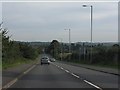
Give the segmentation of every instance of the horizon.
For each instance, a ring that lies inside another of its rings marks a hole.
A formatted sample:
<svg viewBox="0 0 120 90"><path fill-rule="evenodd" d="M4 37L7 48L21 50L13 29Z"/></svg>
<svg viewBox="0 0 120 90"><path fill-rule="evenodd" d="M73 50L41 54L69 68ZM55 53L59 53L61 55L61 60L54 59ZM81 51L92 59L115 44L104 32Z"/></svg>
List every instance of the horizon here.
<svg viewBox="0 0 120 90"><path fill-rule="evenodd" d="M53 41L52 39L52 41L48 42L50 41L15 41L18 42L25 42L32 43L30 42L37 43L35 42L40 43L49 43ZM120 43L118 42L113 42L115 41L111 42L112 41L108 42L91 42L94 43ZM92 43L90 42L85 41L82 41L78 42L70 42L73 43ZM61 42L63 43L70 43L68 42ZM57 41L61 43L60 41L57 40ZM55 40L55 39L54 38L54 40Z"/></svg>

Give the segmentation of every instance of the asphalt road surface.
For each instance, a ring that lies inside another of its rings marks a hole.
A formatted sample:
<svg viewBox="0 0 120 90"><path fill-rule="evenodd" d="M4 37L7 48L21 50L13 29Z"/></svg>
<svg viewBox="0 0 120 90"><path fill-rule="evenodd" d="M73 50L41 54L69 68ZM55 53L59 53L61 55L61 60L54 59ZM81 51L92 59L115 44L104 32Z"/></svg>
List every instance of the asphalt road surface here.
<svg viewBox="0 0 120 90"><path fill-rule="evenodd" d="M110 74L100 72L87 69L75 66L65 64L57 62L51 62L50 65L43 65L37 64L35 68L34 68L26 74L20 78L17 82L13 84L10 88L93 88L97 90L104 88L118 88L118 76Z"/></svg>
<svg viewBox="0 0 120 90"><path fill-rule="evenodd" d="M40 65L38 64L37 66L28 73L22 77L14 84L9 88L94 88L94 87L77 78L73 76L68 73L67 73L63 70L59 68L52 64L48 65Z"/></svg>

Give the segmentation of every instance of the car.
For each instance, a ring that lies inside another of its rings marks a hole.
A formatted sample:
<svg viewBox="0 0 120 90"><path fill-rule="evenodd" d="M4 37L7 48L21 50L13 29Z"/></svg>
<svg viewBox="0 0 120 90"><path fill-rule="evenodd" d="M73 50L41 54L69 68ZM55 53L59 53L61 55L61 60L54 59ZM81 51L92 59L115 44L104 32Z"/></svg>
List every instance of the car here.
<svg viewBox="0 0 120 90"><path fill-rule="evenodd" d="M44 64L50 64L49 58L47 57L42 57L41 60L41 65Z"/></svg>
<svg viewBox="0 0 120 90"><path fill-rule="evenodd" d="M50 58L51 63L52 62L53 62L57 61L53 58Z"/></svg>

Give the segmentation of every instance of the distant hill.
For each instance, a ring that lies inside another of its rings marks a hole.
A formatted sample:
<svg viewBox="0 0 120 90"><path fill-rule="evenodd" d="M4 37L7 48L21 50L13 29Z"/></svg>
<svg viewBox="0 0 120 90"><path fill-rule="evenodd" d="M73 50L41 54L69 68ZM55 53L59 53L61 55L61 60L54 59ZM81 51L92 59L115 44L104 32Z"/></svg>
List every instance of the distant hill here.
<svg viewBox="0 0 120 90"><path fill-rule="evenodd" d="M30 45L35 45L46 46L50 45L51 42L29 42Z"/></svg>
<svg viewBox="0 0 120 90"><path fill-rule="evenodd" d="M27 43L33 46L46 46L50 45L51 42L21 42L23 43ZM118 42L101 42L103 43L99 42L93 42L92 45L98 45L109 46L113 46L114 44L118 44ZM86 45L90 46L92 44L89 42L77 42L72 44L78 44L82 46L83 44ZM69 43L63 43L63 45L69 45ZM19 42L21 41L16 41Z"/></svg>
<svg viewBox="0 0 120 90"><path fill-rule="evenodd" d="M101 42L103 43L99 42L93 42L92 45L98 45L109 46L113 46L114 44L118 44L118 42ZM78 42L75 44L84 45L82 44L87 45L91 45L91 43L89 42Z"/></svg>

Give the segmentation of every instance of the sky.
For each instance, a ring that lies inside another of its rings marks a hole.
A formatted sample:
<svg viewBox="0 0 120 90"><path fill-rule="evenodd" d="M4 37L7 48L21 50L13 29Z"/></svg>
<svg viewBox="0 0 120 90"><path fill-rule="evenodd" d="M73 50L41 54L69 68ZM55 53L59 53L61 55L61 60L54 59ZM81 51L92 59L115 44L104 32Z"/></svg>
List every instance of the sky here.
<svg viewBox="0 0 120 90"><path fill-rule="evenodd" d="M3 26L9 30L9 31L8 35L12 35L11 39L13 40L22 41L33 41L50 42L55 39L60 40L62 39L63 42L68 42L69 38L68 39L69 34L68 30L64 30L67 29L71 29L71 42L78 42L85 41L89 42L90 40L90 32L91 34L90 25L90 7L84 8L82 6L83 4L92 5L93 7L93 42L117 42L118 40L118 3L116 2L3 2L2 5L2 19L4 23Z"/></svg>
<svg viewBox="0 0 120 90"><path fill-rule="evenodd" d="M0 23L2 20L2 3L0 1Z"/></svg>

